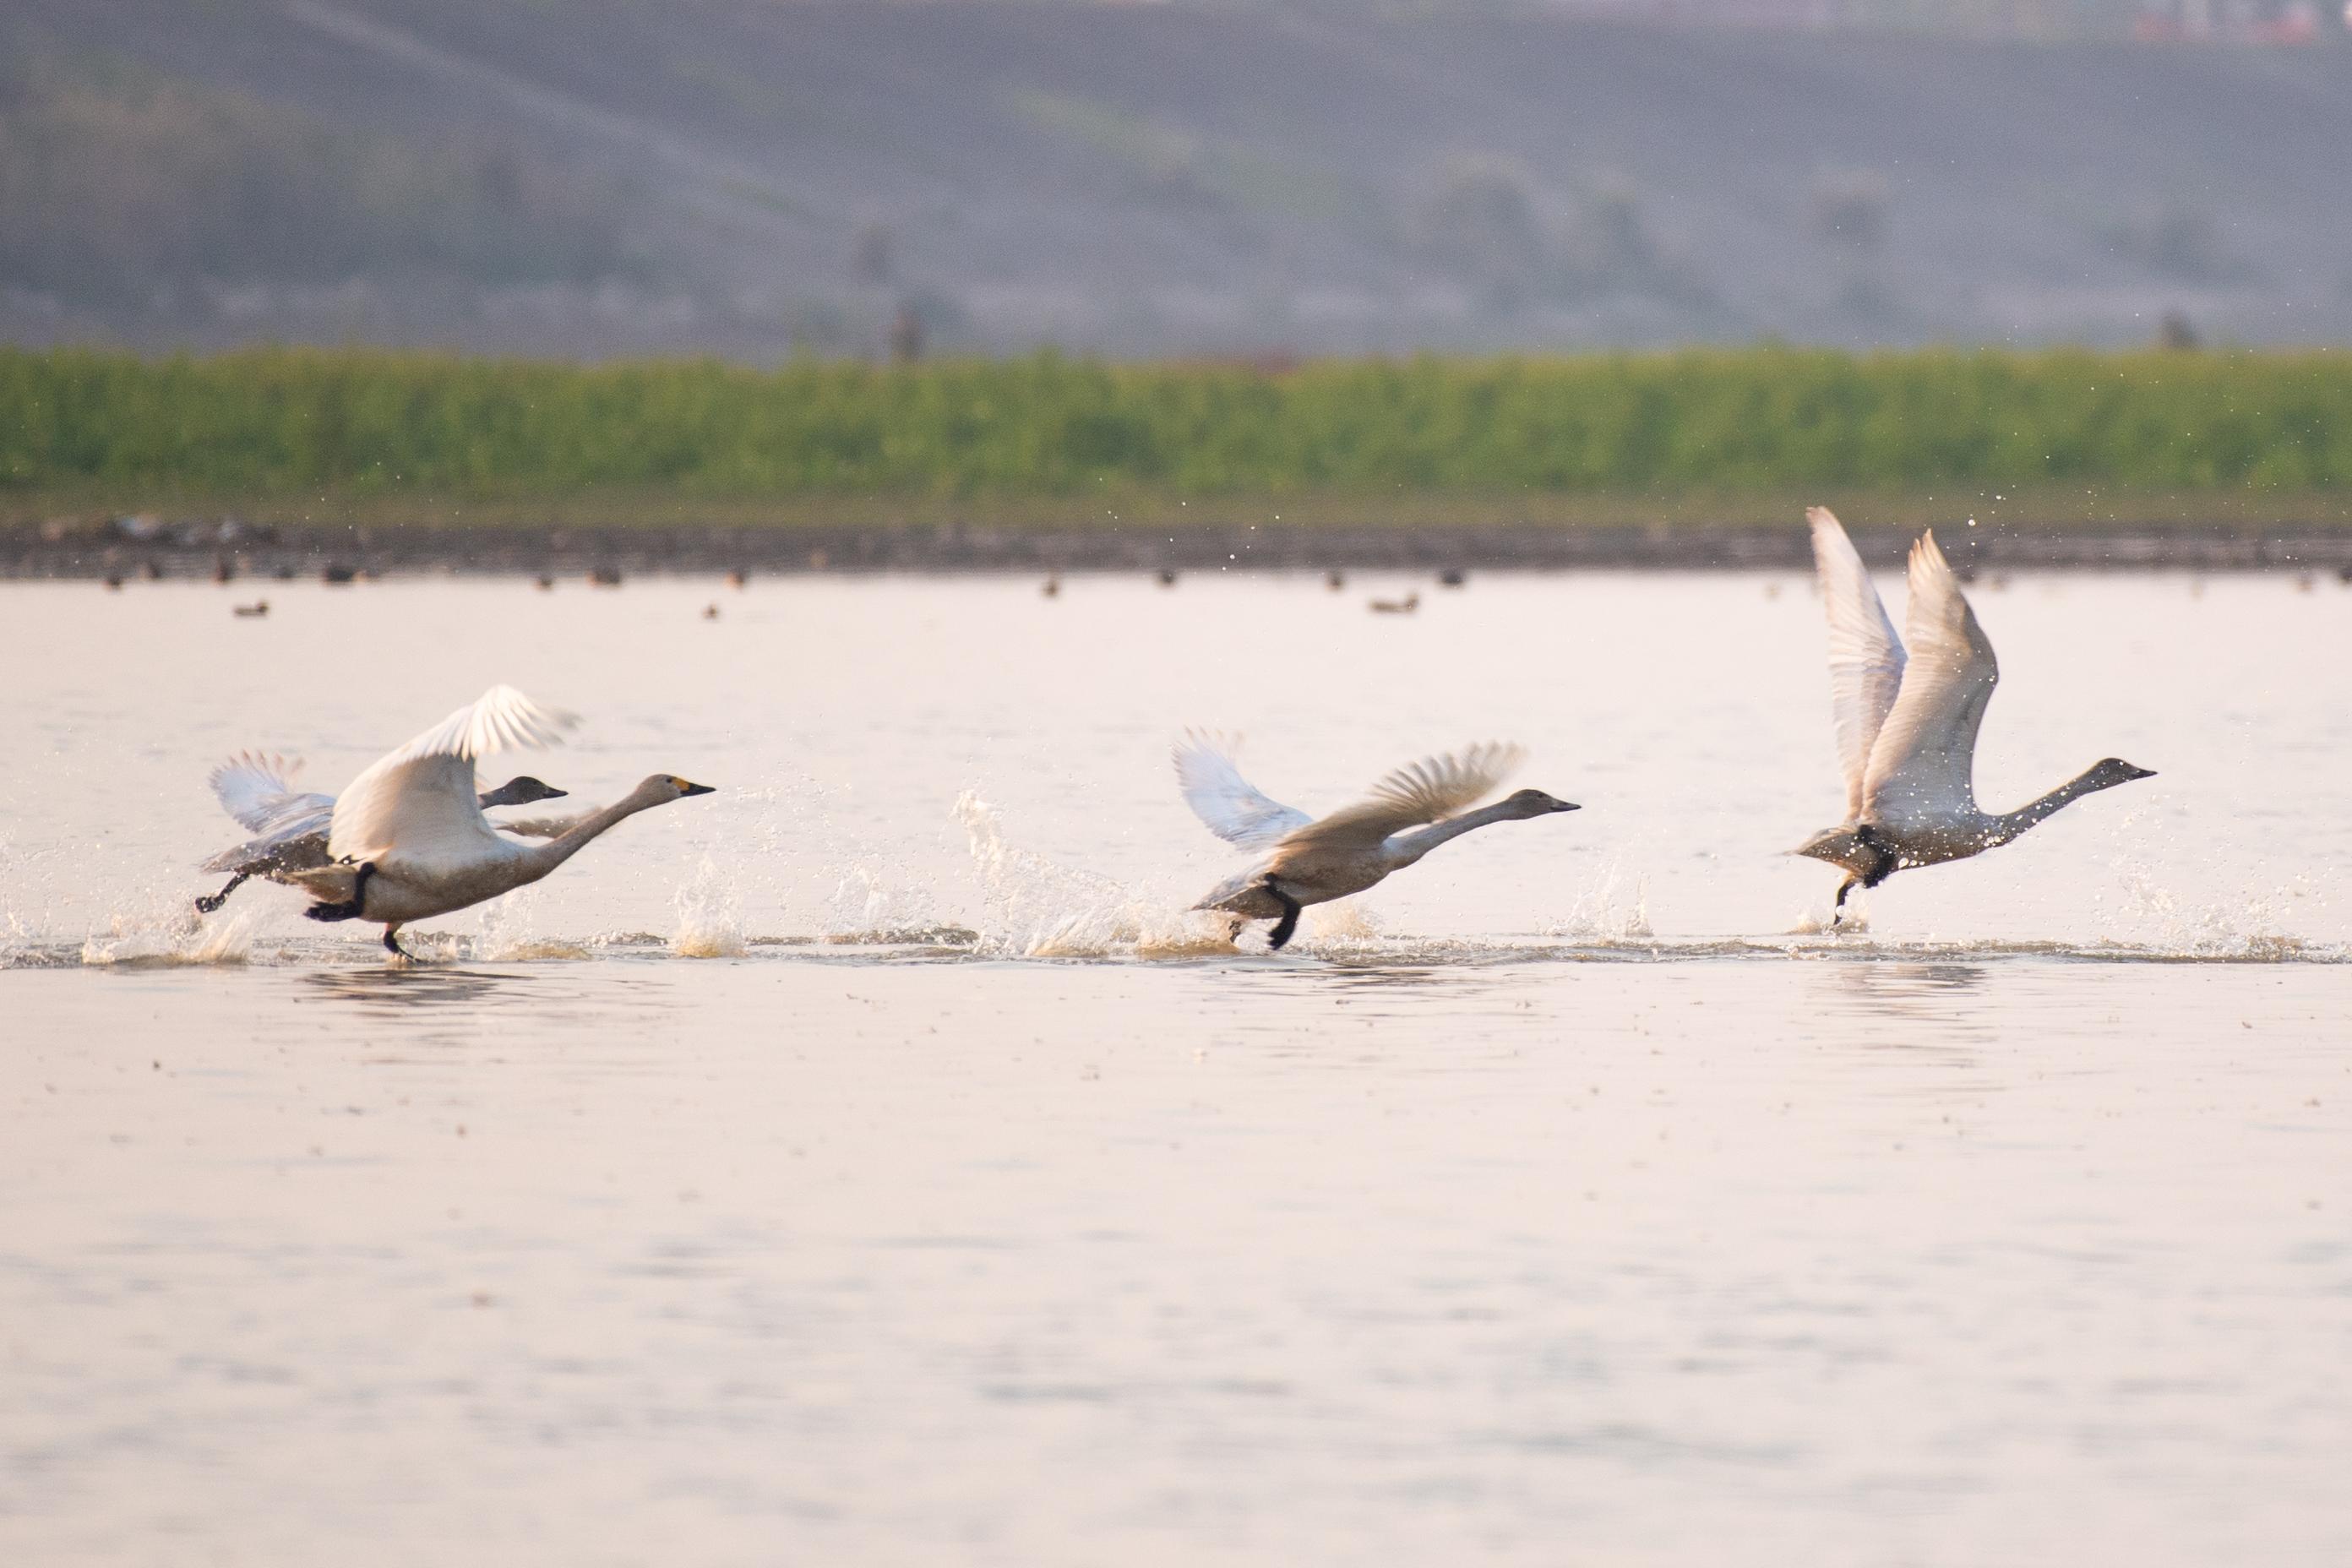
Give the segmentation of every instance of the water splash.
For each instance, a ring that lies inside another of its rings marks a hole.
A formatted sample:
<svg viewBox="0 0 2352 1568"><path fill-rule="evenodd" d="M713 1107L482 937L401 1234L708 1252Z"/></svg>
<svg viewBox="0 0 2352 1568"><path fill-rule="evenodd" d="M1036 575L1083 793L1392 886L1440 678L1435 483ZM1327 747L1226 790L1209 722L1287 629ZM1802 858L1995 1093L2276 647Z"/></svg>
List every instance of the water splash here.
<svg viewBox="0 0 2352 1568"><path fill-rule="evenodd" d="M1101 956L1122 951L1154 958L1196 956L1233 951L1223 919L1145 897L1108 878L1071 868L1007 842L995 809L972 792L964 791L954 805L953 816L963 826L986 909L982 943L989 950L1020 956L1065 958Z"/></svg>
<svg viewBox="0 0 2352 1568"><path fill-rule="evenodd" d="M1621 857L1612 857L1601 866L1593 879L1562 920L1544 929L1546 936L1580 940L1631 938L1649 939L1655 935L1647 901L1649 882L1646 874L1629 873ZM1625 886L1630 877L1632 884L1629 893Z"/></svg>
<svg viewBox="0 0 2352 1568"><path fill-rule="evenodd" d="M147 910L115 914L106 932L87 934L80 947L80 963L92 967L239 964L248 962L257 916L248 910L202 921L188 908L163 911L151 908Z"/></svg>
<svg viewBox="0 0 2352 1568"><path fill-rule="evenodd" d="M688 958L741 957L746 950L741 893L733 871L723 871L712 857L705 854L693 879L678 889L674 900L678 914L678 926L669 943L672 952Z"/></svg>
<svg viewBox="0 0 2352 1568"><path fill-rule="evenodd" d="M2189 900L2165 886L2135 853L2118 855L2111 864L2122 886L2121 898L2111 900L2104 890L2093 889L2101 937L2117 945L2150 948L2185 956L2288 960L2314 952L2314 943L2284 928L2298 908L2326 905L2308 876L2298 871L2285 882L2264 888L2244 885L2221 900Z"/></svg>

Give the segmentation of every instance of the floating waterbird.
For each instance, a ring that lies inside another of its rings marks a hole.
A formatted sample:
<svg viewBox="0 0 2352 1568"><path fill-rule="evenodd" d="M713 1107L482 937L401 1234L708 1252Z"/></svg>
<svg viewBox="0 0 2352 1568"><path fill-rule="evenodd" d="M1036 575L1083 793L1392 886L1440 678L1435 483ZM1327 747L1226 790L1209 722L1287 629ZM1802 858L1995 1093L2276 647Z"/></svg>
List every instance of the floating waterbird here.
<svg viewBox="0 0 2352 1568"><path fill-rule="evenodd" d="M1370 888L1455 837L1487 825L1580 809L1540 790L1524 788L1484 808L1469 809L1496 787L1525 756L1515 745L1488 743L1414 763L1380 780L1365 799L1318 820L1265 796L1239 773L1227 742L1213 735L1192 731L1171 752L1180 787L1188 804L1212 832L1244 849L1267 851L1255 866L1219 885L1193 908L1228 912L1235 936L1250 919L1275 919L1269 948L1278 951L1293 937L1303 907L1344 898Z"/></svg>
<svg viewBox="0 0 2352 1568"><path fill-rule="evenodd" d="M543 710L510 687L499 686L364 771L337 799L328 841L331 864L290 876L315 901L305 916L323 921L362 920L383 923L383 945L397 956L409 957L395 940L403 925L471 906L542 879L596 837L634 814L712 789L669 774L652 774L625 796L548 841L527 846L499 834L484 816L472 788L475 759L490 752L559 742L572 716Z"/></svg>
<svg viewBox="0 0 2352 1568"><path fill-rule="evenodd" d="M255 877L292 884L291 873L329 866L328 842L336 797L320 792L296 792L290 779L301 763L280 756L245 752L215 769L208 781L225 810L256 837L204 862L203 870L233 872L230 881L215 894L196 899L195 907L202 913L215 912L244 881ZM567 796L567 792L524 774L477 797L482 808L528 804ZM535 833L528 823L500 824L505 831L548 838L562 829Z"/></svg>
<svg viewBox="0 0 2352 1568"><path fill-rule="evenodd" d="M2014 812L1987 815L1977 806L1972 785L1973 754L1982 718L1999 675L1995 656L1931 531L1912 546L1908 569L1908 656L1862 562L1837 519L1824 507L1808 510L1820 585L1828 617L1833 720L1848 801L1844 822L1815 835L1792 853L1827 861L1849 873L1836 891L1834 924L1851 889L1874 888L1896 871L1968 858L2011 841L2082 795L2155 774L2113 756Z"/></svg>
<svg viewBox="0 0 2352 1568"><path fill-rule="evenodd" d="M232 606L233 616L243 618L262 618L268 616L269 608L268 600L260 600L248 605L239 605Z"/></svg>
<svg viewBox="0 0 2352 1568"><path fill-rule="evenodd" d="M1063 587L1058 575L1049 576L1042 585L1040 590L1043 595L1050 598L1058 596Z"/></svg>
<svg viewBox="0 0 2352 1568"><path fill-rule="evenodd" d="M1376 599L1370 602L1369 607L1372 613L1391 615L1411 615L1418 610L1419 597L1416 592L1408 595L1401 600Z"/></svg>

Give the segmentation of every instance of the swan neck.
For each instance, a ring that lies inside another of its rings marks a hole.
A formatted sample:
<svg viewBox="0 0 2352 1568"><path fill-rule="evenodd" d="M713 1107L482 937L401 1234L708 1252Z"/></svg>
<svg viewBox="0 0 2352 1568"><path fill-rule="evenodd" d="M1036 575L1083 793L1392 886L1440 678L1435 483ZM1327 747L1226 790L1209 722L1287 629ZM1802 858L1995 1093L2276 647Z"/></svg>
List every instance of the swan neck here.
<svg viewBox="0 0 2352 1568"><path fill-rule="evenodd" d="M1438 846L1472 830L1501 821L1517 819L1519 814L1506 802L1494 804L1391 838L1391 855L1398 866L1412 864Z"/></svg>
<svg viewBox="0 0 2352 1568"><path fill-rule="evenodd" d="M560 835L525 850L525 856L542 875L563 863L590 842L631 816L656 803L631 795L583 819Z"/></svg>
<svg viewBox="0 0 2352 1568"><path fill-rule="evenodd" d="M2092 781L2096 769L2091 769L2015 810L1992 818L1995 825L1990 842L1996 844L2007 842L2034 826L2066 805L2104 786Z"/></svg>

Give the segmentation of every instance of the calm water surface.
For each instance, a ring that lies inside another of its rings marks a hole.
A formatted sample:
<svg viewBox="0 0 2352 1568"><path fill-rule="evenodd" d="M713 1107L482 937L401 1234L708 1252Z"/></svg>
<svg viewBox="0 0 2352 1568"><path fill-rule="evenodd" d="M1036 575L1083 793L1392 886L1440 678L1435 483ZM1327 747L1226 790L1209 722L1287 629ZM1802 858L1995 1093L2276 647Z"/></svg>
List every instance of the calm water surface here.
<svg viewBox="0 0 2352 1568"><path fill-rule="evenodd" d="M1775 854L1838 816L1818 605L1801 578L1484 577L1402 619L1363 612L1402 582L1072 580L1053 602L1019 580L632 584L616 594L495 584L267 584L268 620L229 617L255 588L1 586L0 775L0 1562L37 1563L2297 1563L2352 1561L2352 966L2342 868L2352 856L2352 593L2269 579L2022 577L1974 594L2006 668L1979 752L1979 795L2006 807L2111 752L2159 770L1978 861L1901 877L1865 899L1866 930L1822 935L1834 870ZM370 928L314 926L289 890L253 885L200 926L194 862L239 837L203 784L214 760L246 745L301 753L325 790L499 679L588 716L574 745L513 762L596 802L660 768L722 788L628 823L542 886L411 932L432 964L388 969ZM1522 777L1588 809L1470 837L1360 900L1314 912L1289 952L1236 952L1182 907L1235 864L1175 798L1165 749L1187 722L1245 731L1244 766L1274 795L1320 810L1412 755L1495 735L1531 748Z"/></svg>

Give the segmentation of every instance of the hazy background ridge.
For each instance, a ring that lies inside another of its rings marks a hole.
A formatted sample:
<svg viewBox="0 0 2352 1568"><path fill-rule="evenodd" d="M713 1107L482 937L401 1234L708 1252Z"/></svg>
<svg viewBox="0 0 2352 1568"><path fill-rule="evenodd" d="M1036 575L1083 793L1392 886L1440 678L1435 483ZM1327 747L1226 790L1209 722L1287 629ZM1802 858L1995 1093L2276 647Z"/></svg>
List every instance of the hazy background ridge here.
<svg viewBox="0 0 2352 1568"><path fill-rule="evenodd" d="M2114 27L2031 37L1863 28L1732 28L1475 5L1354 10L1334 6L466 0L16 0L0 32L0 337L23 343L104 339L150 348L269 340L420 342L552 353L878 353L902 310L920 317L928 348L1002 351L1047 342L1112 353L1240 355L1788 339L1848 344L1956 341L2141 342L2175 310L2209 337L2263 342L2336 342L2352 326L2352 221L2340 160L2352 134L2352 47L2136 43Z"/></svg>

